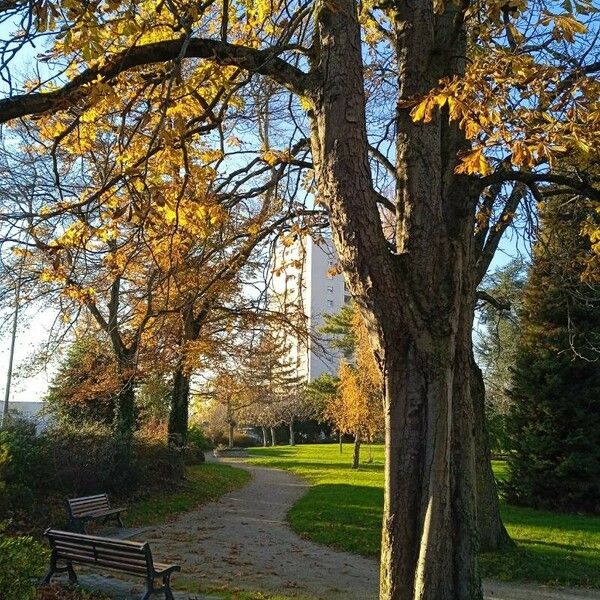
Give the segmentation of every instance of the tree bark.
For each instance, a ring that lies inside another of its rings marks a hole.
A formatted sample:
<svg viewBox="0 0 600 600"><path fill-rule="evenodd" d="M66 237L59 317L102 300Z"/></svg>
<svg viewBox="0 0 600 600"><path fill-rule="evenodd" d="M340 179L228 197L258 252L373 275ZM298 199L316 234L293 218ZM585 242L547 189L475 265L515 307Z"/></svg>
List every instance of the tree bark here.
<svg viewBox="0 0 600 600"><path fill-rule="evenodd" d="M398 177L396 252L390 252L381 225L369 167L360 33L354 0L336 0L335 6L323 0L317 4L315 53L320 63L314 66L321 76L321 87L311 94L311 146L320 199L328 205L336 247L351 291L365 319L383 378L386 438L385 489L380 588L380 600L475 600L482 597L476 562L475 465L470 374L456 371L456 355L471 350L466 333L473 297L465 277L471 255L471 244L477 195L466 178L455 175L456 157L465 142L457 126L448 124L448 114L435 114L427 125L413 123L407 108L398 109L397 173ZM400 94L407 101L431 90L442 76L453 74L456 57L464 56L464 38L455 22L450 3L444 16L434 15L431 1L419 0L409 4L394 3Z"/></svg>
<svg viewBox="0 0 600 600"><path fill-rule="evenodd" d="M185 475L185 453L187 442L187 436L189 413L189 399L190 379L189 375L185 372L182 365L179 364L173 375L173 387L172 391L168 427L168 441L170 448L175 452L175 470L177 475L183 478Z"/></svg>
<svg viewBox="0 0 600 600"><path fill-rule="evenodd" d="M289 445L291 446L295 446L295 437L294 424L294 420L293 417L290 421L289 426Z"/></svg>
<svg viewBox="0 0 600 600"><path fill-rule="evenodd" d="M133 380L130 376L126 376L117 395L115 421L115 429L118 436L124 441L131 442L133 438L133 434L135 427L135 393Z"/></svg>
<svg viewBox="0 0 600 600"><path fill-rule="evenodd" d="M268 447L267 428L264 426L261 427L262 431L263 443L263 447Z"/></svg>
<svg viewBox="0 0 600 600"><path fill-rule="evenodd" d="M122 369L122 383L116 399L114 428L116 437L118 444L115 459L113 465L113 476L115 480L119 480L122 485L127 485L133 475L132 467L133 463L133 450L135 422L135 395L134 382L131 375L132 371L126 368Z"/></svg>
<svg viewBox="0 0 600 600"><path fill-rule="evenodd" d="M343 453L343 436L341 431L339 431L338 434L339 448L339 452L342 453Z"/></svg>
<svg viewBox="0 0 600 600"><path fill-rule="evenodd" d="M514 545L501 519L497 487L491 464L491 456L488 433L486 428L485 405L485 388L482 374L471 352L470 362L471 376L471 392L474 408L476 458L477 522L479 537L479 551L493 551L505 547Z"/></svg>
<svg viewBox="0 0 600 600"><path fill-rule="evenodd" d="M360 455L361 439L359 433L355 437L353 450L352 469L358 469L360 464Z"/></svg>
<svg viewBox="0 0 600 600"><path fill-rule="evenodd" d="M276 437L276 432L274 427L272 427L270 428L271 438L271 446L276 446L277 442Z"/></svg>
<svg viewBox="0 0 600 600"><path fill-rule="evenodd" d="M228 446L230 449L234 448L234 432L235 424L233 421L229 421L228 424Z"/></svg>

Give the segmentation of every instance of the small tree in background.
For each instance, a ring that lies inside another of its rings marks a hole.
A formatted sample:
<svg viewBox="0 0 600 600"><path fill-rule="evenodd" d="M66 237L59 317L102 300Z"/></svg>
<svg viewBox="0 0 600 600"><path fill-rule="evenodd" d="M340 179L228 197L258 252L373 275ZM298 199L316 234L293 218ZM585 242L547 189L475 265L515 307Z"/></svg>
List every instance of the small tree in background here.
<svg viewBox="0 0 600 600"><path fill-rule="evenodd" d="M534 250L534 258L526 288L521 318L522 334L519 344L511 394L512 400L508 424L513 450L509 462L509 477L506 490L509 501L530 506L568 510L596 511L600 509L600 357L600 285L582 278L591 253L589 239L581 235L582 221L595 218L592 207L563 201L559 196L543 208L542 232Z"/></svg>
<svg viewBox="0 0 600 600"><path fill-rule="evenodd" d="M340 364L339 381L336 394L330 398L325 413L327 417L340 432L352 434L355 438L352 467L358 468L360 460L360 450L361 442L365 440L371 443L374 435L381 430L383 423L383 408L381 402L381 377L371 349L369 345L368 332L360 314L357 310L352 309L351 324L355 342L354 353L354 366L345 361Z"/></svg>
<svg viewBox="0 0 600 600"><path fill-rule="evenodd" d="M288 391L281 399L277 406L277 411L280 417L282 423L287 425L289 430L289 445L294 447L296 440L294 425L298 421L309 419L313 414L313 408L307 397L304 386L296 385L295 387L291 387Z"/></svg>
<svg viewBox="0 0 600 600"><path fill-rule="evenodd" d="M312 408L312 413L317 420L322 421L328 421L327 414L327 406L331 403L338 392L339 378L330 374L326 372L307 384L306 397ZM338 431L340 454L343 450L343 434L339 429Z"/></svg>

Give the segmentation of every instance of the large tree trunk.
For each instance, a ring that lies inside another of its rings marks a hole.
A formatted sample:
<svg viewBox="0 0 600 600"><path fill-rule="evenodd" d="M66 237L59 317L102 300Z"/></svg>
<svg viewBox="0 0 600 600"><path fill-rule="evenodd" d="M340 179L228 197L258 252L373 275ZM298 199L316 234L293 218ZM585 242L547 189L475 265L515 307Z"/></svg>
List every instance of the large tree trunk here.
<svg viewBox="0 0 600 600"><path fill-rule="evenodd" d="M277 441L276 440L276 432L274 427L272 427L270 428L271 438L271 446L276 446Z"/></svg>
<svg viewBox="0 0 600 600"><path fill-rule="evenodd" d="M493 551L513 544L511 539L502 521L500 513L497 487L491 465L491 456L488 433L486 428L485 405L485 388L482 374L471 352L470 362L471 376L471 392L474 408L475 425L477 509L477 523L479 535L479 550L484 551Z"/></svg>
<svg viewBox="0 0 600 600"><path fill-rule="evenodd" d="M294 419L292 418L289 423L289 445L291 446L295 446L295 438L294 423Z"/></svg>
<svg viewBox="0 0 600 600"><path fill-rule="evenodd" d="M455 176L456 156L463 139L457 127L449 124L447 114L434 114L430 124L413 124L406 107L398 112L398 179L396 252L390 252L381 225L369 169L360 33L354 0L338 0L333 4L323 0L317 5L317 46L322 86L311 94L311 145L320 198L329 207L335 243L350 289L364 316L383 377L385 400L386 451L384 513L381 564L380 600L474 600L482 597L476 562L475 466L470 373L455 370L456 354L470 351L470 338L466 334L473 297L465 279L470 253L477 193L469 189L467 178ZM410 100L434 87L441 76L451 75L455 59L464 55L464 39L454 20L450 3L447 16L434 16L431 1L419 0L409 4L394 3L401 99Z"/></svg>
<svg viewBox="0 0 600 600"><path fill-rule="evenodd" d="M133 439L133 434L135 426L135 394L133 378L130 376L125 376L117 395L115 410L115 430L120 439L129 442Z"/></svg>
<svg viewBox="0 0 600 600"><path fill-rule="evenodd" d="M173 374L173 385L168 427L168 440L170 448L175 452L175 466L176 474L181 477L185 477L185 451L187 443L187 437L189 413L189 400L190 378L180 364Z"/></svg>
<svg viewBox="0 0 600 600"><path fill-rule="evenodd" d="M352 467L354 469L358 469L360 464L360 455L361 439L359 433L355 437L353 450Z"/></svg>
<svg viewBox="0 0 600 600"><path fill-rule="evenodd" d="M114 429L116 438L118 442L117 449L113 465L113 478L119 481L121 485L129 485L131 477L133 477L133 450L135 422L135 393L134 382L131 369L125 366L120 369L122 383L116 398Z"/></svg>

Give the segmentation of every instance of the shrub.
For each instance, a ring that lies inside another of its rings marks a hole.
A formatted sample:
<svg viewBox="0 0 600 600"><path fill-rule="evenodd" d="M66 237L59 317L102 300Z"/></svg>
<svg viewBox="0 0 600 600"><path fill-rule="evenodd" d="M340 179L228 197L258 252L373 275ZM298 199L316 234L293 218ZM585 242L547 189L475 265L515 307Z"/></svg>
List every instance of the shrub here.
<svg viewBox="0 0 600 600"><path fill-rule="evenodd" d="M137 437L135 444L135 459L133 466L136 476L136 484L142 487L146 490L154 485L156 481L163 481L177 478L179 471L179 455L175 450L170 448L165 442L148 441Z"/></svg>
<svg viewBox="0 0 600 600"><path fill-rule="evenodd" d="M249 447L257 445L257 441L251 436L243 433L236 432L234 435L234 446L239 447Z"/></svg>
<svg viewBox="0 0 600 600"><path fill-rule="evenodd" d="M124 484L130 485L135 477L135 470L132 465L130 471L124 472L122 468L117 473L115 467L118 457L122 452L121 443L107 427L95 424L80 424L75 427L66 425L51 430L44 434L51 462L51 480L48 487L70 494L79 495L92 494L100 490L119 494Z"/></svg>
<svg viewBox="0 0 600 600"><path fill-rule="evenodd" d="M188 430L187 437L188 447L197 449L203 451L210 449L210 444L205 435L204 431L201 427L197 425L192 425Z"/></svg>
<svg viewBox="0 0 600 600"><path fill-rule="evenodd" d="M182 474L181 457L162 440L135 435L132 458L126 462L118 461L125 453L121 442L108 427L96 424L59 425L37 436L31 423L15 420L6 430L0 431L0 519L10 520L11 533L36 533L50 525L63 525L65 518L63 500L65 496L85 495L106 492L123 501L140 493L144 494L166 481L179 479ZM196 449L188 457L192 465L203 461L203 453Z"/></svg>
<svg viewBox="0 0 600 600"><path fill-rule="evenodd" d="M36 584L42 575L48 563L49 553L45 546L29 537L8 537L0 533L0 597L4 600L33 600L36 596Z"/></svg>
<svg viewBox="0 0 600 600"><path fill-rule="evenodd" d="M44 440L36 435L35 425L30 421L20 418L11 418L6 428L0 431L0 510L6 511L18 507L27 507L32 505L36 496L43 486L45 477L48 467L47 455Z"/></svg>

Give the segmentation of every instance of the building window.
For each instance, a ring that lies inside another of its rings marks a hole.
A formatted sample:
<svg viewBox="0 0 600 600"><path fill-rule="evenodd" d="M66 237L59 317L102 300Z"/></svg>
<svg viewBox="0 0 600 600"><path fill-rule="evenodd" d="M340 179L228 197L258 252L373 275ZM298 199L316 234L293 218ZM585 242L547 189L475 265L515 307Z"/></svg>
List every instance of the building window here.
<svg viewBox="0 0 600 600"><path fill-rule="evenodd" d="M333 293L334 289L333 286L328 286L328 288L327 288L329 293Z"/></svg>
<svg viewBox="0 0 600 600"><path fill-rule="evenodd" d="M327 303L329 307L333 307L333 300L327 300Z"/></svg>

